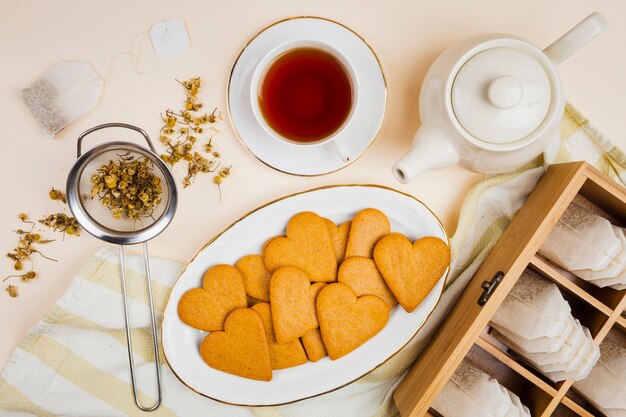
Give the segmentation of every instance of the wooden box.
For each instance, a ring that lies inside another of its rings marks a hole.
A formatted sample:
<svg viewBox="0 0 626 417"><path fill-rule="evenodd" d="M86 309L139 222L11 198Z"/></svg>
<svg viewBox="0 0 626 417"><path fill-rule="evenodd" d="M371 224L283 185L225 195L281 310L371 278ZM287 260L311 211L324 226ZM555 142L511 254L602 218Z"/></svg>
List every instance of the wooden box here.
<svg viewBox="0 0 626 417"><path fill-rule="evenodd" d="M489 363L489 369L484 369L510 390L516 393L529 408L533 417L558 416L596 416L599 412L588 405L570 389L574 381L554 383L530 367L490 335L489 321L521 274L527 268L556 283L572 308L572 314L591 331L595 343L599 344L609 333L623 341L626 330L626 318L621 315L626 305L626 291L617 291L610 288L598 288L578 278L561 272L536 253L569 204L579 194L613 217L619 226L626 226L626 190L585 162L576 162L554 165L549 168L470 282L434 337L395 391L394 399L402 417L415 417L430 415L429 407L464 357L468 356L473 363ZM477 302L484 292L483 284L492 280L499 272L502 278L483 306Z"/></svg>

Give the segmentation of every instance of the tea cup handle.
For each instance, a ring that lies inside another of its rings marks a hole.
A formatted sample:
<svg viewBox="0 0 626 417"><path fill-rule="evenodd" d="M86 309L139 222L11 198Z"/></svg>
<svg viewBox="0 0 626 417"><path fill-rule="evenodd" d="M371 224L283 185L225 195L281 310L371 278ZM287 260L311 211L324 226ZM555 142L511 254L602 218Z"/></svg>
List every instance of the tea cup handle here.
<svg viewBox="0 0 626 417"><path fill-rule="evenodd" d="M337 140L335 140L331 142L333 148L340 158L345 162L351 162L352 158L350 157L346 148L342 143Z"/></svg>

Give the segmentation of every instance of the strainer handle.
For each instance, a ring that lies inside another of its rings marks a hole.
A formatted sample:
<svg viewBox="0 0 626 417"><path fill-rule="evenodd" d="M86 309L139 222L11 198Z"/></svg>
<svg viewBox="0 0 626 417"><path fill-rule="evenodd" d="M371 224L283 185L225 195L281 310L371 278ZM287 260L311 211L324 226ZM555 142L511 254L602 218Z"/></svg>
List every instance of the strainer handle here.
<svg viewBox="0 0 626 417"><path fill-rule="evenodd" d="M78 138L77 145L77 156L78 158L82 155L81 148L83 138L88 135L96 131L106 128L111 128L113 127L130 129L140 133L146 141L150 149L154 154L156 151L147 133L142 129L136 126L128 124L122 123L106 123L91 128L80 134Z"/></svg>
<svg viewBox="0 0 626 417"><path fill-rule="evenodd" d="M129 320L129 314L128 299L126 285L125 262L125 257L123 245L119 245L119 249L121 280L125 324L129 361L131 381L133 396L135 403L140 410L147 412L154 411L159 407L162 401L162 394L160 365L158 347L158 341L151 283L151 277L149 263L148 247L146 241L143 244L143 257L147 283L151 326L151 330L154 358L157 388L157 399L152 405L148 406L142 405L138 398L137 377L136 379L133 349L131 334L131 328Z"/></svg>

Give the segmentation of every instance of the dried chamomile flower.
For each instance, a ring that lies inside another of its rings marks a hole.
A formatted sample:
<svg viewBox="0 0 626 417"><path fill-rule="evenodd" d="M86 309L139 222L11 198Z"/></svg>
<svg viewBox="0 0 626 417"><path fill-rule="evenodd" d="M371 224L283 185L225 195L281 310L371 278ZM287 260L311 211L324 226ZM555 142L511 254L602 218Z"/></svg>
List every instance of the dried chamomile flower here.
<svg viewBox="0 0 626 417"><path fill-rule="evenodd" d="M8 285L6 289L6 290L10 296L14 298L18 296L17 289L14 285Z"/></svg>
<svg viewBox="0 0 626 417"><path fill-rule="evenodd" d="M187 176L183 179L183 183L184 187L189 186L195 179L198 173L207 173L214 172L218 167L220 162L215 159L210 160L206 158L199 153L195 152L189 160L189 167Z"/></svg>
<svg viewBox="0 0 626 417"><path fill-rule="evenodd" d="M91 176L92 192L92 198L97 197L102 204L110 209L113 217L119 219L137 220L152 216L154 209L161 203L162 193L161 178L153 173L153 164L147 157L135 158L127 153L119 156L118 162L111 161L100 168Z"/></svg>
<svg viewBox="0 0 626 417"><path fill-rule="evenodd" d="M35 271L30 271L20 276L20 278L22 282L26 282L33 279L37 277L37 275Z"/></svg>
<svg viewBox="0 0 626 417"><path fill-rule="evenodd" d="M58 232L63 232L69 235L74 235L78 236L80 231L81 227L77 220L73 217L67 215L63 213L56 213L44 217L38 222Z"/></svg>
<svg viewBox="0 0 626 417"><path fill-rule="evenodd" d="M186 98L184 108L177 112L169 109L161 116L164 123L160 133L160 141L166 148L166 153L161 155L162 160L173 168L178 162L187 161L187 174L182 181L184 187L191 185L199 173L212 173L221 165L221 153L213 149L212 135L220 132L212 125L223 119L222 113L215 109L209 114L196 114L204 106L198 99L198 94L202 85L201 78L197 77L187 81L177 81L185 88ZM198 140L198 136L207 133L206 125L211 136L201 149L208 155L204 156L194 149Z"/></svg>
<svg viewBox="0 0 626 417"><path fill-rule="evenodd" d="M230 167L224 168L220 171L220 177L225 178L229 176L230 175L230 171L232 167L233 166L228 166Z"/></svg>
<svg viewBox="0 0 626 417"><path fill-rule="evenodd" d="M15 231L19 238L18 244L16 246L12 251L7 253L6 255L13 263L13 268L17 271L23 271L25 262L31 265L31 270L23 274L11 275L3 279L3 282L12 277L19 277L24 281L35 278L36 274L32 269L33 261L31 255L38 254L44 258L56 262L56 260L47 257L40 252L35 246L37 245L46 244L54 241L55 240L43 239L39 233L33 233L33 229L36 223L27 220L28 216L21 212L18 217L22 222L31 223L32 225L30 230L19 229Z"/></svg>
<svg viewBox="0 0 626 417"><path fill-rule="evenodd" d="M59 200L64 203L67 203L66 197L65 193L55 189L53 186L49 192L49 197L53 200Z"/></svg>

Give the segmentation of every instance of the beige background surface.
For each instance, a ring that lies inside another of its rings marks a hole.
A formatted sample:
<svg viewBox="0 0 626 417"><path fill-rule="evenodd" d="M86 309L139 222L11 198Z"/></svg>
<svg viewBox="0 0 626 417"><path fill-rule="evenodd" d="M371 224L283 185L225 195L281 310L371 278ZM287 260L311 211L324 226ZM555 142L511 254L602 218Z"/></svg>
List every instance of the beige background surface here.
<svg viewBox="0 0 626 417"><path fill-rule="evenodd" d="M362 35L378 54L387 78L389 98L386 119L376 142L360 160L338 173L312 178L286 176L262 165L242 147L225 119L216 142L227 163L233 163L233 174L223 186L223 202L219 204L217 191L208 176L199 178L193 186L180 192L179 211L168 229L150 243L151 254L187 263L204 243L236 219L269 200L298 191L329 184L348 183L375 183L391 186L414 195L432 208L452 236L464 195L481 177L456 167L426 173L407 186L400 185L391 177L390 166L408 148L411 136L419 125L418 94L424 74L437 55L451 43L481 32L511 32L543 48L592 11L600 11L609 19L610 30L559 67L567 98L613 141L626 149L624 126L626 109L626 3L622 0L539 0L511 1L507 0L307 1L69 1L0 0L0 49L1 55L0 100L2 135L0 229L0 250L7 253L17 242L12 230L20 227L17 214L24 211L37 218L62 208L46 197L51 186L63 189L67 173L74 161L76 135L88 128L104 122L128 122L142 127L156 138L160 125L159 112L183 102L182 88L173 80L201 76L206 84L201 94L206 106L225 110L226 81L234 60L245 42L260 29L277 20L295 15L317 15L340 21ZM193 45L184 55L168 60L153 59L155 65L148 75L136 75L127 56L119 57L98 108L69 126L54 139L46 138L20 100L19 90L29 85L60 59L90 59L101 74L106 76L112 56L131 47L133 40L153 23L176 16L185 20ZM78 238L72 237L45 247L45 254L60 260L56 263L35 259L40 278L25 284L18 281L19 298L13 299L5 293L3 283L0 293L0 369L23 333L38 321L64 291L84 259L104 244L85 233ZM0 261L0 276L12 273L10 261ZM132 138L127 134L115 138Z"/></svg>

